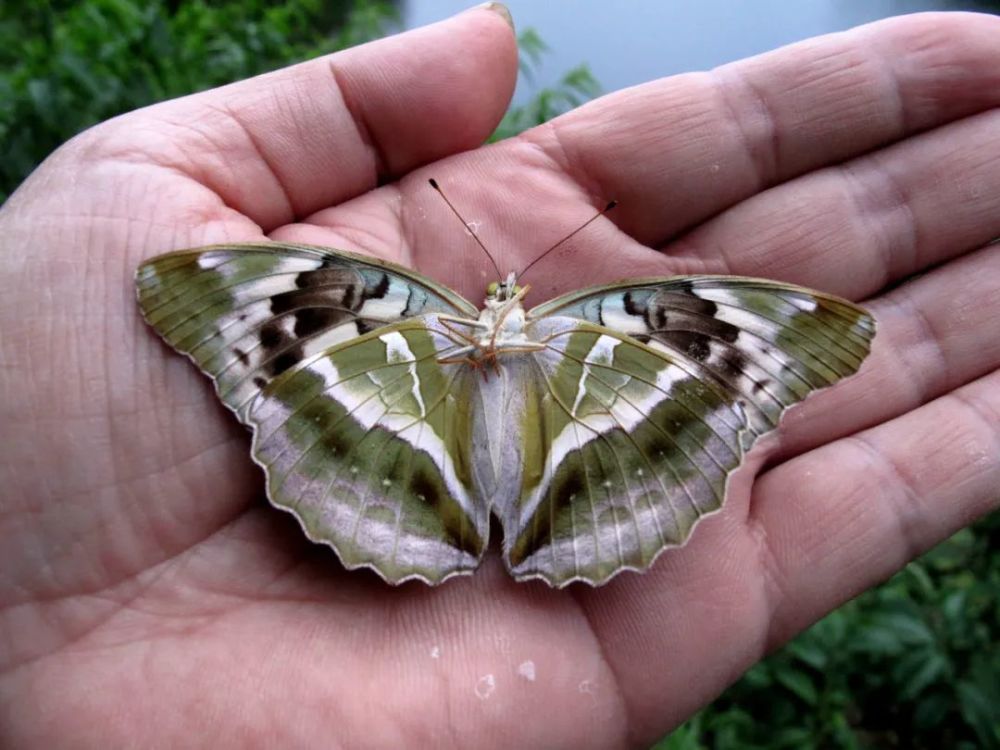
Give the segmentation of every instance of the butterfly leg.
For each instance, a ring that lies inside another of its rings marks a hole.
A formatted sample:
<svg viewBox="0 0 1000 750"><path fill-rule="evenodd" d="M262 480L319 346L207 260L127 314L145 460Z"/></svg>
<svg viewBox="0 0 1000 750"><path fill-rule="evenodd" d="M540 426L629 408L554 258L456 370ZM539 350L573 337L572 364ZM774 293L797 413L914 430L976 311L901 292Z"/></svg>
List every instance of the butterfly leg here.
<svg viewBox="0 0 1000 750"><path fill-rule="evenodd" d="M494 373L499 376L500 374L500 368L497 349L491 348L484 352L480 360L480 364L484 365L484 378L485 380L486 371L485 366L488 365L492 367Z"/></svg>
<svg viewBox="0 0 1000 750"><path fill-rule="evenodd" d="M485 382L488 378L488 371L484 368L482 362L478 359L467 355L465 356L450 357L436 360L440 364L461 364L470 366L472 369L480 371Z"/></svg>
<svg viewBox="0 0 1000 750"><path fill-rule="evenodd" d="M508 300L503 308L498 315L494 323L489 346L490 351L495 351L497 336L502 327L505 320L512 310L519 306L522 300L530 290L530 286L526 285L512 297Z"/></svg>
<svg viewBox="0 0 1000 750"><path fill-rule="evenodd" d="M444 328L451 334L448 338L453 341L457 340L451 336L453 336L458 338L462 344L476 346L476 339L458 330L446 321L439 318L439 321Z"/></svg>
<svg viewBox="0 0 1000 750"><path fill-rule="evenodd" d="M444 324L448 322L455 324L462 325L474 328L487 329L488 325L482 321L479 320L454 316L443 313L439 313L437 316L438 320Z"/></svg>

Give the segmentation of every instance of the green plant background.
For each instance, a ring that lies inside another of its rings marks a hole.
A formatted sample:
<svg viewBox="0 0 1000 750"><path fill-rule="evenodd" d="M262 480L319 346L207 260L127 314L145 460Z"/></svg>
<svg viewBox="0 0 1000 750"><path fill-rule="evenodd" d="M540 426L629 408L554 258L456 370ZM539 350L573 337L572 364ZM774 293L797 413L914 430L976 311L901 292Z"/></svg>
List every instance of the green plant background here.
<svg viewBox="0 0 1000 750"><path fill-rule="evenodd" d="M877 588L838 609L752 669L717 700L655 746L659 750L694 750L705 748L1000 748L1000 514L995 514L950 539ZM180 0L47 0L0 6L0 201L4 200L40 161L62 142L88 126L143 105L215 86L374 38L399 27L393 4L376 0L297 0L293 2ZM564 112L599 93L599 87L585 64L566 73L557 85L535 91L529 102L510 111L493 138L507 137ZM521 33L521 71L526 84L546 51L543 40L530 30Z"/></svg>

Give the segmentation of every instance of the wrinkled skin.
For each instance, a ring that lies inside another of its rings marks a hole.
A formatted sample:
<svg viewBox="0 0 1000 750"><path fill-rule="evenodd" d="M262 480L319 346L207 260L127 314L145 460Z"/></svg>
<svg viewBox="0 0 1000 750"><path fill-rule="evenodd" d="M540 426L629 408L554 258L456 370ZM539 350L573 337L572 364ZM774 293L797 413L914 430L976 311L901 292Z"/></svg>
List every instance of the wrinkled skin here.
<svg viewBox="0 0 1000 750"><path fill-rule="evenodd" d="M502 15L481 8L440 24L117 118L78 136L47 159L0 211L0 745L8 747L330 746L643 747L702 707L770 649L1000 503L1000 249L988 246L1000 226L1000 20L974 15L915 15L823 37L704 73L679 76L612 94L513 140L475 151L504 112L516 78L516 43ZM487 262L425 180L436 177L506 267L522 266L613 197L622 205L530 271L531 304L575 287L625 277L704 271L773 277L865 301L881 325L873 354L859 375L806 401L736 477L727 506L643 575L626 573L599 589L513 583L493 555L477 574L432 589L418 583L391 588L367 572L345 573L329 550L307 544L291 518L266 506L246 435L212 395L210 383L141 323L133 298L132 273L141 260L175 248L269 237L359 250L406 263L478 300L492 275Z"/></svg>

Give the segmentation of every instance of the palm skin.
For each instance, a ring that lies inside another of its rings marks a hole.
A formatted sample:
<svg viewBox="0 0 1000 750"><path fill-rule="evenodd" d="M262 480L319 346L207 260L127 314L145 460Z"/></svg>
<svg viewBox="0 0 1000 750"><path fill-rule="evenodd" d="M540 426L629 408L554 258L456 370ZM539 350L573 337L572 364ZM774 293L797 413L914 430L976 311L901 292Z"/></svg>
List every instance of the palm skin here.
<svg viewBox="0 0 1000 750"><path fill-rule="evenodd" d="M984 16L941 14L898 19L808 42L703 74L675 77L611 95L514 140L474 152L504 111L516 76L516 45L502 14L480 8L427 28L237 84L128 114L80 135L49 158L0 211L0 409L0 745L14 747L323 746L642 747L703 706L764 653L1000 502L1000 282L1000 253L988 244L1000 230L1000 21ZM645 575L623 574L599 589L514 583L493 554L476 574L432 589L416 582L391 588L366 571L345 573L329 550L306 543L292 519L266 506L244 432L216 401L209 382L140 323L131 276L140 261L170 249L267 237L361 250L410 265L479 301L490 267L425 181L439 179L506 268L522 267L613 196L622 206L531 270L532 303L579 286L625 277L706 271L773 277L863 300L880 322L875 347L861 374L806 401L735 477L725 510L700 524L686 548L667 552Z"/></svg>

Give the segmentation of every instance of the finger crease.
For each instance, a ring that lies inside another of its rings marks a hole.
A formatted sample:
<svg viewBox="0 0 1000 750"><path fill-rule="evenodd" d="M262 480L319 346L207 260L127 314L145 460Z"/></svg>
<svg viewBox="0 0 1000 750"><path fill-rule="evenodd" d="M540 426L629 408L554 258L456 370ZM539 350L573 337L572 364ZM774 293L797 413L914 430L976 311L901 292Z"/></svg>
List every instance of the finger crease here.
<svg viewBox="0 0 1000 750"><path fill-rule="evenodd" d="M916 263L920 241L917 221L909 193L891 173L871 157L861 168L848 166L839 168L846 182L858 186L848 188L848 195L855 208L855 212L867 228L865 236L872 239L871 244L880 258L881 276L877 283L877 288L885 287L904 273L903 269L918 267ZM893 213L901 213L900 226L887 222ZM884 231L888 224L890 231Z"/></svg>
<svg viewBox="0 0 1000 750"><path fill-rule="evenodd" d="M766 623L758 654L761 658L778 645L787 641L787 633L780 631L776 626L778 619L777 614L789 597L784 581L783 567L779 559L774 553L765 525L758 518L751 514L747 520L747 527L756 547L756 559L760 576L759 590L767 614ZM755 505L751 499L751 508Z"/></svg>
<svg viewBox="0 0 1000 750"><path fill-rule="evenodd" d="M960 405L969 411L976 421L984 425L997 444L997 449L993 455L1000 454L1000 413L982 400L971 397L961 391L955 391L947 395L958 401Z"/></svg>
<svg viewBox="0 0 1000 750"><path fill-rule="evenodd" d="M737 72L726 74L717 69L710 74L719 99L729 114L730 122L735 123L735 127L747 157L753 166L757 193L774 183L779 172L781 145L780 129L776 126L777 118L766 96L752 83L748 77ZM735 105L726 80L727 78L746 91L752 100L753 104L752 110L759 116L764 125L766 137L761 139L750 138L743 125L748 115Z"/></svg>
<svg viewBox="0 0 1000 750"><path fill-rule="evenodd" d="M583 190L589 202L595 205L603 206L610 197L602 187L599 181L584 168L582 159L572 159L558 128L557 121L553 120L543 124L534 129L533 137L517 136L519 140L541 154L554 168L558 173L566 177ZM534 139L539 133L551 136L552 146L544 145Z"/></svg>
<svg viewBox="0 0 1000 750"><path fill-rule="evenodd" d="M247 141L276 184L285 202L285 211L292 221L298 218L290 190L285 183L278 170L261 147L257 139L250 128L242 121L236 111L224 105L222 110L243 133Z"/></svg>
<svg viewBox="0 0 1000 750"><path fill-rule="evenodd" d="M335 61L331 59L328 64L328 69L335 86L340 94L343 104L355 127L358 138L371 155L376 181L380 185L389 180L389 165L386 155L372 134L371 130L351 94L351 90L344 79Z"/></svg>
<svg viewBox="0 0 1000 750"><path fill-rule="evenodd" d="M383 187L383 189L394 191L394 195L385 202L394 213L399 231L399 235L402 240L403 246L397 261L412 268L416 266L415 249L419 244L417 237L419 233L408 218L413 213L404 210L403 205L404 196L397 183L393 183Z"/></svg>
<svg viewBox="0 0 1000 750"><path fill-rule="evenodd" d="M914 559L925 550L925 545L918 541L924 536L918 533L920 497L913 483L897 462L885 454L863 435L858 434L844 438L845 444L856 447L869 458L875 469L885 475L885 480L877 483L884 488L895 488L886 492L883 496L894 505L893 517L904 545L904 550L900 559L904 561Z"/></svg>
<svg viewBox="0 0 1000 750"><path fill-rule="evenodd" d="M892 64L897 58L890 57L880 50L878 61L887 64L880 66L884 73L884 77L888 80L882 88L882 93L879 97L879 101L884 104L893 103L896 116L896 133L901 137L908 133L912 132L910 124L910 117L906 105L906 98L901 89L901 80L904 76L892 69Z"/></svg>
<svg viewBox="0 0 1000 750"><path fill-rule="evenodd" d="M898 309L905 319L913 321L918 330L918 336L921 341L929 345L932 353L933 365L929 367L907 368L911 372L915 371L932 373L936 377L922 378L923 382L919 395L920 403L926 403L934 392L938 392L942 381L947 378L949 370L949 359L944 349L942 338L932 320L914 299L906 288L901 288L888 297L888 301Z"/></svg>

